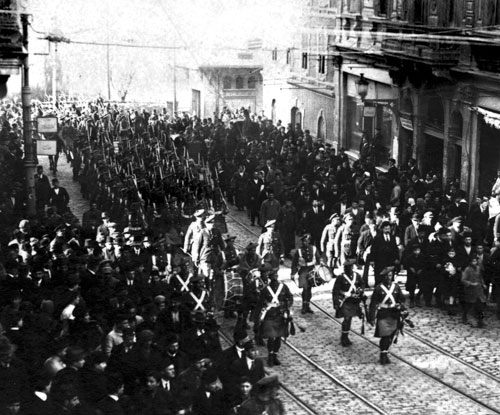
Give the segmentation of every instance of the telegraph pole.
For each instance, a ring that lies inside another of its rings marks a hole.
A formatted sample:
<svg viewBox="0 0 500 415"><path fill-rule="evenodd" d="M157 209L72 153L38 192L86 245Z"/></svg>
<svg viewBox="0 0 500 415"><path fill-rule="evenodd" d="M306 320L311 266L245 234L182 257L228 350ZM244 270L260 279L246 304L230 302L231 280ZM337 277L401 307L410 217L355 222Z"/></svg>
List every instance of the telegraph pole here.
<svg viewBox="0 0 500 415"><path fill-rule="evenodd" d="M25 53L22 60L23 71L22 84L22 97L23 119L23 134L25 155L24 160L24 164L26 184L26 192L27 198L26 202L28 218L36 216L35 182L34 178L35 170L35 161L32 136L33 130L33 126L31 116L31 91L29 81L29 65L28 42L28 15L22 14L23 45L25 49Z"/></svg>

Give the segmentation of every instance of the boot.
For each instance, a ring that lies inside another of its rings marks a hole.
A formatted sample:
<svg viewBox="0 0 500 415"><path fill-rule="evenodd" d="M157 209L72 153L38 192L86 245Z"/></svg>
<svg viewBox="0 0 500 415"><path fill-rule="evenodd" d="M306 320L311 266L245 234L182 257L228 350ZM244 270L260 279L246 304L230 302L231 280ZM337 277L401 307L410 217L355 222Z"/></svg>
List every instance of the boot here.
<svg viewBox="0 0 500 415"><path fill-rule="evenodd" d="M314 314L314 311L310 308L310 304L308 302L305 307L306 309L306 313L313 314Z"/></svg>
<svg viewBox="0 0 500 415"><path fill-rule="evenodd" d="M410 299L409 307L412 308L416 307L415 306L415 301L412 299Z"/></svg>
<svg viewBox="0 0 500 415"><path fill-rule="evenodd" d="M274 363L274 365L281 365L281 362L278 360L277 355L275 352L273 355Z"/></svg>
<svg viewBox="0 0 500 415"><path fill-rule="evenodd" d="M420 297L417 296L415 299L415 304L417 307L421 307L421 304Z"/></svg>
<svg viewBox="0 0 500 415"><path fill-rule="evenodd" d="M352 345L352 341L349 339L348 334L350 332L342 332L341 339L341 344L343 347L347 347Z"/></svg>
<svg viewBox="0 0 500 415"><path fill-rule="evenodd" d="M273 353L269 353L268 358L268 365L269 367L273 367L275 363L275 354Z"/></svg>
<svg viewBox="0 0 500 415"><path fill-rule="evenodd" d="M255 334L254 339L255 337L255 341L258 346L265 346L265 343L261 335L257 334Z"/></svg>
<svg viewBox="0 0 500 415"><path fill-rule="evenodd" d="M481 318L482 319L478 319L477 326L479 328L485 328L486 325L485 324L483 319Z"/></svg>
<svg viewBox="0 0 500 415"><path fill-rule="evenodd" d="M468 321L467 316L468 315L464 314L462 316L462 323L464 324L468 324Z"/></svg>
<svg viewBox="0 0 500 415"><path fill-rule="evenodd" d="M380 355L380 363L383 365L390 364L390 361L388 357L388 352L386 351L382 351Z"/></svg>
<svg viewBox="0 0 500 415"><path fill-rule="evenodd" d="M307 310L305 305L303 305L301 310L301 314L303 314L303 315L307 313Z"/></svg>

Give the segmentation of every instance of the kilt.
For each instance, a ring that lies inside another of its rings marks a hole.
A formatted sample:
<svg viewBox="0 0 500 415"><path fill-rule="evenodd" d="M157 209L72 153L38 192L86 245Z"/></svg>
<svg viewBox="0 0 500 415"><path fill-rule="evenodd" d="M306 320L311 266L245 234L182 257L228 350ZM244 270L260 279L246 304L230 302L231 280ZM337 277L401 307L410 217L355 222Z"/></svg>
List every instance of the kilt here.
<svg viewBox="0 0 500 415"><path fill-rule="evenodd" d="M314 270L314 266L305 266L300 268L298 279L298 284L299 288L304 288L310 286L309 280L310 276L310 273Z"/></svg>
<svg viewBox="0 0 500 415"><path fill-rule="evenodd" d="M271 308L267 313L260 325L260 333L262 338L267 338L288 337L288 323L284 317L281 311L277 308Z"/></svg>
<svg viewBox="0 0 500 415"><path fill-rule="evenodd" d="M356 317L362 317L362 312L360 304L360 299L351 297L346 298L341 307L336 310L335 318Z"/></svg>
<svg viewBox="0 0 500 415"><path fill-rule="evenodd" d="M395 334L398 328L399 321L400 315L400 311L396 309L385 309L383 308L378 311L376 319L375 337L382 337L391 336Z"/></svg>

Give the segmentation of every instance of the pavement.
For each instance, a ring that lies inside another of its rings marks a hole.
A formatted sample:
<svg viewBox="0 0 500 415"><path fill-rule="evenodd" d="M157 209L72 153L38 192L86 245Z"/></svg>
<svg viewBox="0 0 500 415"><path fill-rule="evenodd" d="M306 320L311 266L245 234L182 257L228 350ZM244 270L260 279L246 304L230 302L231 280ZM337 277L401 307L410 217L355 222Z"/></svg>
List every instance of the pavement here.
<svg viewBox="0 0 500 415"><path fill-rule="evenodd" d="M377 340L373 336L373 329L368 328L364 337L351 335L353 346L346 348L340 346L340 326L318 310L312 315L301 316L300 311L301 302L298 287L290 281L290 260L280 267L280 279L287 283L296 297L293 309L296 325L305 329L304 334L297 330L297 334L287 340L325 369L340 377L343 381L391 414L487 414L500 412L500 380L493 377L500 377L500 349L498 341L500 333L500 322L495 316L491 305L486 312L487 329L479 329L470 324L462 324L460 316L451 316L437 308L424 307L409 309L416 328L406 330L424 338L425 343L409 335L399 338L398 344L391 347L392 363L382 367L378 362ZM280 353L282 365L268 370L279 375L281 381L306 402L312 406L318 414L370 414L375 412L297 355L284 344ZM73 181L71 169L64 158L60 158L57 174L50 172L47 157L40 157L39 161L48 175L58 177L60 183L70 194L70 208L80 221L90 203L81 197L79 182ZM332 314L331 297L332 282L313 289L313 301ZM236 242L240 247L257 240L255 234L243 229L228 218L229 233L237 236ZM287 395L282 392L281 397L285 403L288 415L304 414L304 410ZM439 379L470 394L476 399L490 404L493 409L487 409L438 382ZM222 329L230 335L234 320L221 320ZM230 212L244 223L249 223L244 212ZM353 331L360 333L361 324L358 318L353 320ZM432 349L432 345L439 347L447 353ZM263 347L260 352L264 358L267 352ZM417 366L421 371L411 368L407 363ZM404 273L399 278L399 282L404 283ZM260 233L259 228L253 228L254 232ZM478 367L484 374L473 369Z"/></svg>

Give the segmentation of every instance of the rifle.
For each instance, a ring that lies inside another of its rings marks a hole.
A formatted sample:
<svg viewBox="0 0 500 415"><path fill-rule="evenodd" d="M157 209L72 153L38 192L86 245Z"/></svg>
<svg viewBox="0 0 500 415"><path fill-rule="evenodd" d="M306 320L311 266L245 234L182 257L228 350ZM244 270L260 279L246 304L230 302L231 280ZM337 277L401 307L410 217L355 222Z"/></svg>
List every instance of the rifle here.
<svg viewBox="0 0 500 415"><path fill-rule="evenodd" d="M399 322L394 339L393 343L396 344L398 339L399 333L401 333L401 335L404 335L404 327L407 323L410 328L414 328L415 326L413 322L408 318L409 316L409 312L405 310L400 312Z"/></svg>
<svg viewBox="0 0 500 415"><path fill-rule="evenodd" d="M361 334L364 335L365 333L365 321L368 316L368 308L366 302L366 297L364 294L362 297L363 308L364 312L362 316L362 323Z"/></svg>

